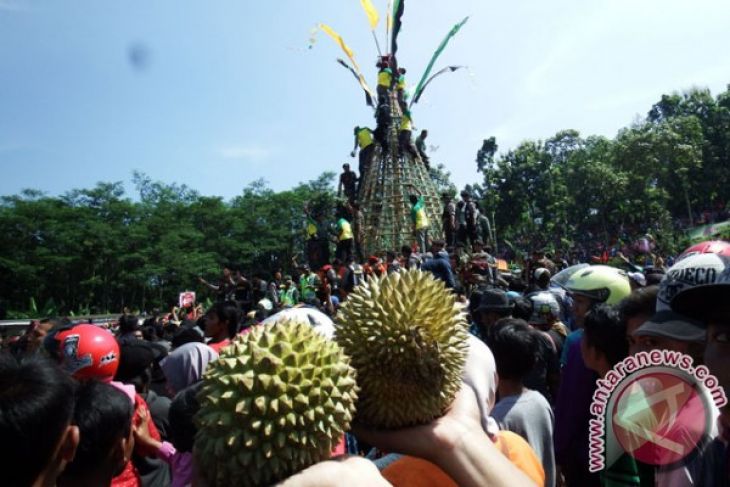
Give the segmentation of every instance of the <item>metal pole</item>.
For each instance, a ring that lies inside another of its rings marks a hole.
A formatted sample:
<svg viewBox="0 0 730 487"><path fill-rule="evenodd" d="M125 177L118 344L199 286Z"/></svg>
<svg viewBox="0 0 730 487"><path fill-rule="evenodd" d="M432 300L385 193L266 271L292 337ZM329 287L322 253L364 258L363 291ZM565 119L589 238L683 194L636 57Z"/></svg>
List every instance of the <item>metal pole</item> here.
<svg viewBox="0 0 730 487"><path fill-rule="evenodd" d="M382 57L382 52L376 35L375 30L372 30L371 32L373 36L376 46L377 49L380 57Z"/></svg>

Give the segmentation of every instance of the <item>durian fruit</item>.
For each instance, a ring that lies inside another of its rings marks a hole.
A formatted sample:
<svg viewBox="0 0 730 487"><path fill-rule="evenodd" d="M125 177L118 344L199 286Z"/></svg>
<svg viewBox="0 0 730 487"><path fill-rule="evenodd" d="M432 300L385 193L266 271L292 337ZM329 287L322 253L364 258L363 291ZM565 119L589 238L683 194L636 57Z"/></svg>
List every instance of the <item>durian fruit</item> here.
<svg viewBox="0 0 730 487"><path fill-rule="evenodd" d="M306 322L286 318L268 325L256 327L248 334L237 337L207 369L199 395L200 409L196 418L198 427L194 447L194 453L202 474L210 485L221 486L271 485L327 457L349 428L357 398L355 372L340 347L317 332Z"/></svg>
<svg viewBox="0 0 730 487"><path fill-rule="evenodd" d="M446 289L443 282L434 278L431 273L414 270L403 270L382 277L369 279L354 290L340 309L335 329L335 339L350 357L358 375L359 397L356 420L370 426L388 429L427 423L444 414L461 386L468 345L467 322L461 306L457 303L455 295Z"/></svg>

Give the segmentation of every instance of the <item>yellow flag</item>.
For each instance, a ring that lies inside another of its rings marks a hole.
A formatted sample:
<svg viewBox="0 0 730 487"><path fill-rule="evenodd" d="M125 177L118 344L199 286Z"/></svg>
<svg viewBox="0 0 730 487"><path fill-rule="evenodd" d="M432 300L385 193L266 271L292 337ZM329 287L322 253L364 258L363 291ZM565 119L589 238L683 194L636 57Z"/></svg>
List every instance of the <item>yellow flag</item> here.
<svg viewBox="0 0 730 487"><path fill-rule="evenodd" d="M371 28L371 30L375 30L379 21L379 15L377 11L370 0L359 0L368 18Z"/></svg>
<svg viewBox="0 0 730 487"><path fill-rule="evenodd" d="M325 24L320 23L318 26L321 30L331 37L335 42L339 44L342 49L353 64L353 65L359 73L360 69L354 58L354 54L352 50L345 43L342 37L332 29L332 28Z"/></svg>

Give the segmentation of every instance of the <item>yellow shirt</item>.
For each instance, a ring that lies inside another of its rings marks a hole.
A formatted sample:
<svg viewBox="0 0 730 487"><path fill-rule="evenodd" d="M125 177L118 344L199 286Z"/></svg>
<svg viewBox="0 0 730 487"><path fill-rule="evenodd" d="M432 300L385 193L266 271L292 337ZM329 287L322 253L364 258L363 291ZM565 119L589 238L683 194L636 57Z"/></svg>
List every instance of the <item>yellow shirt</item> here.
<svg viewBox="0 0 730 487"><path fill-rule="evenodd" d="M406 115L404 115L401 120L400 129L401 130L408 130L408 131L412 130L412 121L410 117Z"/></svg>
<svg viewBox="0 0 730 487"><path fill-rule="evenodd" d="M351 226L349 222L342 217L337 223L340 231L339 235L338 240L341 241L349 239L353 239L353 234Z"/></svg>
<svg viewBox="0 0 730 487"><path fill-rule="evenodd" d="M392 72L389 68L385 68L387 69L381 70L378 74L378 85L390 88L392 81Z"/></svg>
<svg viewBox="0 0 730 487"><path fill-rule="evenodd" d="M357 134L357 139L360 150L365 148L373 143L373 138L372 133L368 128L364 128L359 130Z"/></svg>

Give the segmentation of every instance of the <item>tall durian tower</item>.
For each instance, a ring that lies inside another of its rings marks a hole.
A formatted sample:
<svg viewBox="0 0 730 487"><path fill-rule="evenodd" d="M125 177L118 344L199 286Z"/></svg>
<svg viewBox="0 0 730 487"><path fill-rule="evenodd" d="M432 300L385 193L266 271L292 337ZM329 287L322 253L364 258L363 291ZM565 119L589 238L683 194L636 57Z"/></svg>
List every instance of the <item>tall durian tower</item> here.
<svg viewBox="0 0 730 487"><path fill-rule="evenodd" d="M390 92L391 123L389 134L389 154L383 155L379 145L375 149L368 170L362 177L361 190L359 200L364 222L363 250L367 256L379 251L390 250L398 250L404 245L412 246L415 242L409 197L411 194L424 195L426 212L430 222L429 239L443 239L441 224L442 203L436 187L420 157L415 159L406 151L398 152L398 135L402 114L395 93Z"/></svg>

